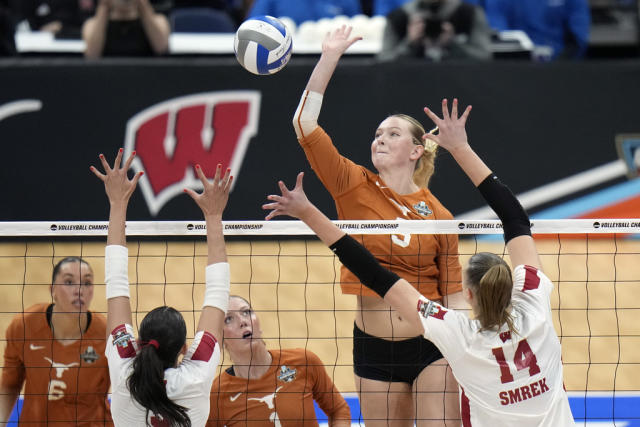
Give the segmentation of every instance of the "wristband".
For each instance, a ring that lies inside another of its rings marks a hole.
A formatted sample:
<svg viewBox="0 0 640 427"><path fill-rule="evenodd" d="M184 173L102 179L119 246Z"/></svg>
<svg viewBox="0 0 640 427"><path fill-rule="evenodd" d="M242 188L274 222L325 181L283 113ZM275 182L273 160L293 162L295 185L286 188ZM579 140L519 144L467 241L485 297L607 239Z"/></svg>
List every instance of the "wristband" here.
<svg viewBox="0 0 640 427"><path fill-rule="evenodd" d="M297 109L294 115L293 121L294 129L298 139L300 139L312 133L318 125L318 121L323 99L323 95L316 92L306 90L304 91Z"/></svg>
<svg viewBox="0 0 640 427"><path fill-rule="evenodd" d="M228 262L221 262L219 263L211 264L206 267L206 283L203 307L209 306L217 308L226 313L228 308L229 300L230 272L230 268Z"/></svg>
<svg viewBox="0 0 640 427"><path fill-rule="evenodd" d="M125 297L130 298L128 276L128 251L127 247L118 245L108 245L105 249L105 272L106 296L107 300L117 297Z"/></svg>

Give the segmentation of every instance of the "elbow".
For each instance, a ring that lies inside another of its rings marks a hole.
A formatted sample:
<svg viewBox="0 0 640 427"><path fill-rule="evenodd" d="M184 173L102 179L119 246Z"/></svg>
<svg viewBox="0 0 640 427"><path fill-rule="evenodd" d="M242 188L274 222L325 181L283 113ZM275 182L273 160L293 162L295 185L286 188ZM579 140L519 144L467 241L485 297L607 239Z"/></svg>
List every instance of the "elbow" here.
<svg viewBox="0 0 640 427"><path fill-rule="evenodd" d="M84 55L85 59L94 60L92 59L97 59L102 57L102 51L98 49L87 48L86 50L85 48Z"/></svg>

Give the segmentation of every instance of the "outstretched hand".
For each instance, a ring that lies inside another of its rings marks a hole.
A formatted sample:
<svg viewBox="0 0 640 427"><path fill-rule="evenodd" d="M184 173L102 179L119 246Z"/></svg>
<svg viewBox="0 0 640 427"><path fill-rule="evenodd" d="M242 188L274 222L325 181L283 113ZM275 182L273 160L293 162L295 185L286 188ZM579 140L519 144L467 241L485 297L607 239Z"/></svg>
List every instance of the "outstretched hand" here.
<svg viewBox="0 0 640 427"><path fill-rule="evenodd" d="M266 197L274 203L267 203L262 206L262 209L271 211L264 219L269 220L277 216L286 215L296 218L302 219L304 215L313 205L309 202L303 189L303 179L304 173L300 172L297 177L295 187L291 190L287 189L286 185L281 180L278 183L282 195L270 195Z"/></svg>
<svg viewBox="0 0 640 427"><path fill-rule="evenodd" d="M333 54L340 56L352 45L356 42L363 39L360 36L350 37L353 28L350 26L342 25L341 27L336 29L333 31L326 34L322 44L322 54Z"/></svg>
<svg viewBox="0 0 640 427"><path fill-rule="evenodd" d="M205 218L212 216L221 217L227 203L233 177L230 174L230 169L227 169L223 177L221 173L222 166L218 163L213 181L209 181L206 177L200 165L195 166L196 175L202 181L204 191L200 194L190 189L185 188L184 192L188 194L193 199L203 212Z"/></svg>
<svg viewBox="0 0 640 427"><path fill-rule="evenodd" d="M104 155L100 153L99 157L105 172L104 174L97 170L94 166L90 166L90 170L104 183L107 196L111 205L115 205L122 204L127 205L130 198L137 185L139 179L143 174L143 172L136 173L133 178L129 179L127 173L136 154L134 150L131 154L122 167L121 166L123 154L123 150L121 147L111 168Z"/></svg>
<svg viewBox="0 0 640 427"><path fill-rule="evenodd" d="M437 125L439 130L438 134L432 134L428 133L423 136L423 139L429 139L448 151L455 150L469 145L465 128L466 122L472 108L472 106L468 106L460 117L458 117L458 100L454 99L450 114L447 103L447 99L443 99L442 104L442 110L443 118L439 117L428 108L424 108L426 115Z"/></svg>

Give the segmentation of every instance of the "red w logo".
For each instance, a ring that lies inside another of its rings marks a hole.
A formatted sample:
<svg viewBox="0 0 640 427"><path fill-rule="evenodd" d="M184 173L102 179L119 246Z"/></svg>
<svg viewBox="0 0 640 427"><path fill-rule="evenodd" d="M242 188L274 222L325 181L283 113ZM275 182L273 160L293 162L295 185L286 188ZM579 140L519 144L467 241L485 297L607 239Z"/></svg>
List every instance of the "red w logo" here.
<svg viewBox="0 0 640 427"><path fill-rule="evenodd" d="M154 217L168 201L182 192L184 186L196 189L203 188L193 172L194 164L200 164L207 176L212 177L218 163L231 168L232 176L237 177L250 139L257 133L260 104L260 93L256 91L225 91L205 93L175 98L150 107L137 114L128 121L125 144L125 159L134 150L138 153L131 167L137 172L146 172L138 182L151 213Z"/></svg>

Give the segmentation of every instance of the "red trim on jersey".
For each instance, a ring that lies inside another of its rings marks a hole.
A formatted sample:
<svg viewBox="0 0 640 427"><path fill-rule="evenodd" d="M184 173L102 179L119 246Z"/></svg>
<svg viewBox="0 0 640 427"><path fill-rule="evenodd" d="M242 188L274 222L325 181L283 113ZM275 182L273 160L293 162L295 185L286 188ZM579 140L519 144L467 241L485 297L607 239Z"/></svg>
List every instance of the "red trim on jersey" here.
<svg viewBox="0 0 640 427"><path fill-rule="evenodd" d="M203 335L199 343L197 348L193 354L191 360L203 361L208 362L212 355L214 351L217 341L213 335L206 331L204 331Z"/></svg>
<svg viewBox="0 0 640 427"><path fill-rule="evenodd" d="M536 272L539 271L535 268L530 266L524 266L525 270L526 270L525 279L522 291L524 292L528 290L533 290L537 289L540 283L540 279Z"/></svg>
<svg viewBox="0 0 640 427"><path fill-rule="evenodd" d="M135 357L136 353L133 343L133 338L127 331L125 324L121 324L116 326L111 333L112 337L113 345L115 345L119 355L123 359Z"/></svg>
<svg viewBox="0 0 640 427"><path fill-rule="evenodd" d="M460 400L461 409L461 413L462 423L463 427L472 427L470 416L470 409L469 400L465 393L463 388L461 386L460 388L462 392Z"/></svg>

